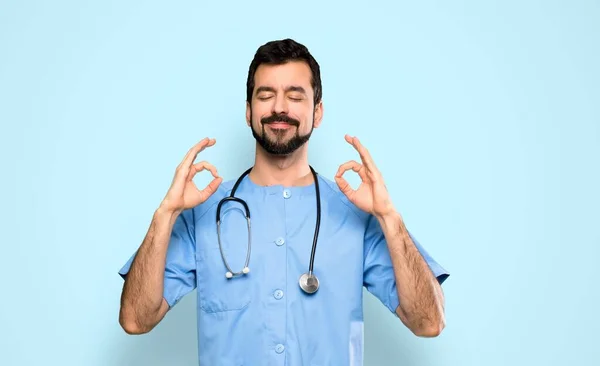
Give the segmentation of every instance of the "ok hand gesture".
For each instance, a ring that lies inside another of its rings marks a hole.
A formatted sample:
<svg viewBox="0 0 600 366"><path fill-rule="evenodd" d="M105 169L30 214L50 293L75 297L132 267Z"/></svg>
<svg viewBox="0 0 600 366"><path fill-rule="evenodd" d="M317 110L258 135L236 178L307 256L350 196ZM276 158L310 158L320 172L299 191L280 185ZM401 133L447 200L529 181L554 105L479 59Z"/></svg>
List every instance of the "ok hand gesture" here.
<svg viewBox="0 0 600 366"><path fill-rule="evenodd" d="M394 208L381 174L375 165L368 151L359 141L357 137L351 137L348 135L345 136L346 141L354 147L358 152L362 162L361 164L353 160L348 161L340 166L335 177L335 180L341 190L352 203L362 210L375 216L382 217L393 212ZM361 179L361 183L357 190L353 189L343 176L344 173L351 169L357 173Z"/></svg>
<svg viewBox="0 0 600 366"><path fill-rule="evenodd" d="M186 156L177 168L170 188L160 206L168 212L179 213L187 209L192 208L206 201L217 189L222 182L222 178L218 176L216 168L208 162L204 161L194 164L197 155L207 147L211 147L216 143L215 139L204 138L189 150ZM197 172L205 170L210 170L214 178L203 190L199 190L194 183L193 179Z"/></svg>

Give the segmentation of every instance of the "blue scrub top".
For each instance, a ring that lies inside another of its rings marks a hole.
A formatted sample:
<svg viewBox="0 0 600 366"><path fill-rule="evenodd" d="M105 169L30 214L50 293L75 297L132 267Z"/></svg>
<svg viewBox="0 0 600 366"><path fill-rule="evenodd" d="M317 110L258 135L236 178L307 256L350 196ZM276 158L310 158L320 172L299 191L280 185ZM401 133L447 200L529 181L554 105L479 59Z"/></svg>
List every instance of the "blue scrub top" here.
<svg viewBox="0 0 600 366"><path fill-rule="evenodd" d="M383 233L376 219L353 205L339 189L336 183L319 175L322 214L314 270L320 281L320 289L313 295L306 295L299 286L299 277L308 270L316 219L316 200L314 184L300 187L259 186L246 176L236 191L236 196L247 201L251 214L251 247L250 274L228 280L217 240L216 211L219 201L230 194L234 181L224 182L206 202L181 214L174 225L168 249L164 282L164 297L171 307L193 290L197 288L197 317L199 362L203 365L280 365L293 366L316 365L363 365L363 286L375 296L393 313L399 304L393 268ZM242 271L246 257L248 233L243 207L239 203L227 202L221 208L221 240L226 257L233 271ZM412 238L440 283L450 275ZM125 277L134 258L135 252L119 272Z"/></svg>

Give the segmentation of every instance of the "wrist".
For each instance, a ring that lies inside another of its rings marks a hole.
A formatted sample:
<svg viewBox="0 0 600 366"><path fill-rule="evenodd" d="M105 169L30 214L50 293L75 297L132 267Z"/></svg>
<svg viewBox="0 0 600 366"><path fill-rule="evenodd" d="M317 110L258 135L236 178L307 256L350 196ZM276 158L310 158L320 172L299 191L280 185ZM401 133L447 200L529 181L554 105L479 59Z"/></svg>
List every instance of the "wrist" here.
<svg viewBox="0 0 600 366"><path fill-rule="evenodd" d="M157 219L165 219L169 221L175 220L181 213L183 211L175 209L169 207L164 204L161 204L156 210L153 216Z"/></svg>
<svg viewBox="0 0 600 366"><path fill-rule="evenodd" d="M375 215L375 216L379 222L381 227L386 231L391 230L395 232L400 232L404 231L404 223L401 215L396 211L392 211L382 214Z"/></svg>
<svg viewBox="0 0 600 366"><path fill-rule="evenodd" d="M375 213L374 215L378 220L381 223L391 223L395 222L402 221L402 217L401 216L396 210L392 209L382 213Z"/></svg>

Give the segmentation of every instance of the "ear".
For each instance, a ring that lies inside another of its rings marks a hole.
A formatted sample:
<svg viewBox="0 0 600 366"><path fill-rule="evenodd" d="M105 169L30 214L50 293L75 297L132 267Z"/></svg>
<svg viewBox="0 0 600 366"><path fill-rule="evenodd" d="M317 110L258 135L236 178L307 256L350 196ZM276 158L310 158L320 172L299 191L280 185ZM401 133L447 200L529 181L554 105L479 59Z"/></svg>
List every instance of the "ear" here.
<svg viewBox="0 0 600 366"><path fill-rule="evenodd" d="M323 116L324 109L323 108L323 103L321 100L316 106L314 112L314 128L318 128L320 126Z"/></svg>
<svg viewBox="0 0 600 366"><path fill-rule="evenodd" d="M251 125L251 108L250 103L246 102L246 121L248 126L250 127Z"/></svg>

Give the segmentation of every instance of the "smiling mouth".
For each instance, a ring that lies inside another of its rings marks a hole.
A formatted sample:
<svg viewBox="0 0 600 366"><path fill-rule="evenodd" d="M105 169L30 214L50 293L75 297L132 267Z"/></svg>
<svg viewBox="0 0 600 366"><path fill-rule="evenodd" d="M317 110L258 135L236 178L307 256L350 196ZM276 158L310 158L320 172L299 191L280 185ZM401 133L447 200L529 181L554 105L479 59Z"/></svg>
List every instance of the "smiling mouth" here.
<svg viewBox="0 0 600 366"><path fill-rule="evenodd" d="M272 128L288 128L293 126L292 124L285 122L278 121L269 123L266 124Z"/></svg>

